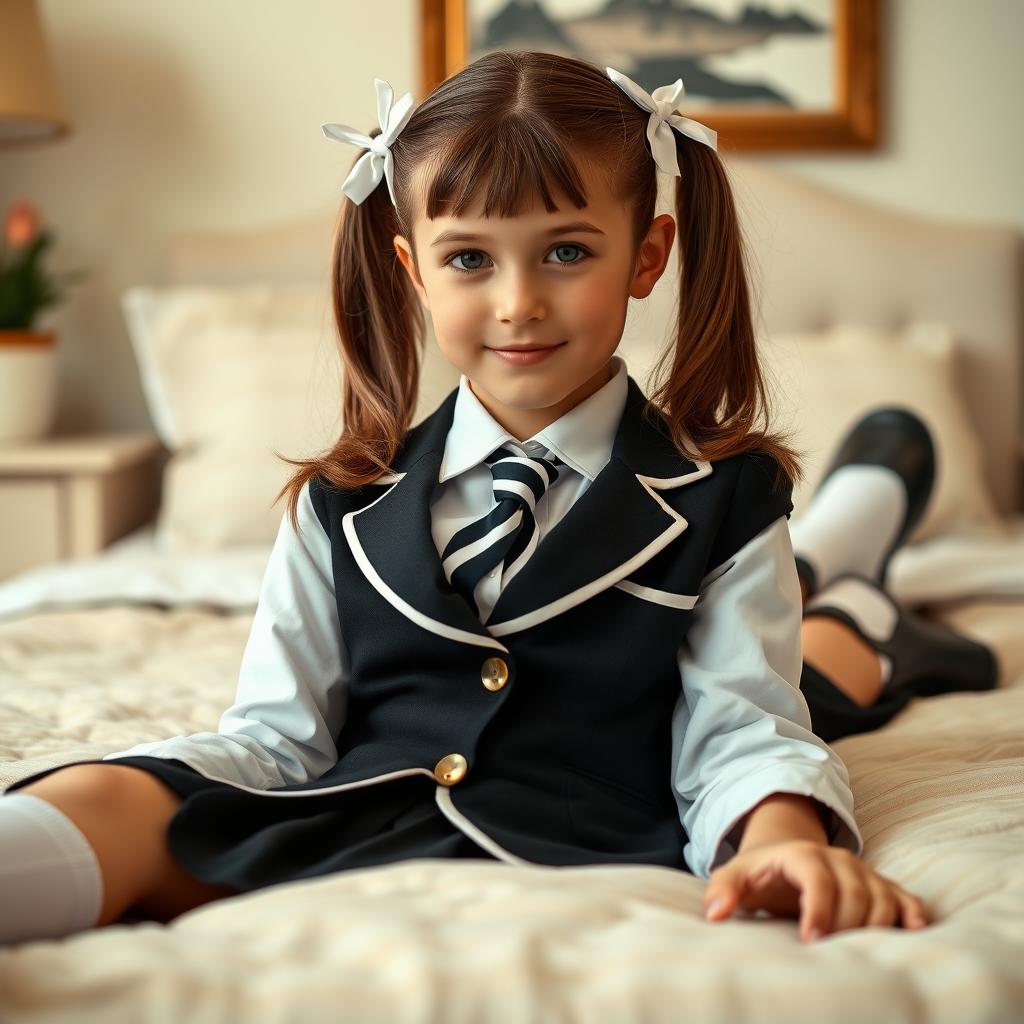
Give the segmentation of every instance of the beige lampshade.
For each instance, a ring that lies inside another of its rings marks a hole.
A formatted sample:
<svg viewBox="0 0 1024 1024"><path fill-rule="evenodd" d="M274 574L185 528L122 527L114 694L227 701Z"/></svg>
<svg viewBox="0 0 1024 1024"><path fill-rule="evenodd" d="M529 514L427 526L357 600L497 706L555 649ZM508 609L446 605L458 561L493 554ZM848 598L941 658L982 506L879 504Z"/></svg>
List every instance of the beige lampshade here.
<svg viewBox="0 0 1024 1024"><path fill-rule="evenodd" d="M41 21L35 0L0 0L0 146L45 141L68 134L70 126L62 107Z"/></svg>

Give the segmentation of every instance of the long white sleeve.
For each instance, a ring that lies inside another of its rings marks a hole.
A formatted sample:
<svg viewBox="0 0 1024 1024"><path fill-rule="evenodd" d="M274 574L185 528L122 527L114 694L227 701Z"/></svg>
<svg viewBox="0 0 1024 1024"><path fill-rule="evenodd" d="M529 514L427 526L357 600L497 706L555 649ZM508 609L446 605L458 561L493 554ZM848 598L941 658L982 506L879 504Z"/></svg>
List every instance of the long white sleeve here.
<svg viewBox="0 0 1024 1024"><path fill-rule="evenodd" d="M205 776L260 790L309 781L319 777L338 761L334 739L344 722L350 673L349 658L341 636L334 590L330 541L313 510L307 482L297 504L298 534L284 513L267 565L251 629L243 655L234 703L220 717L217 732L203 732L139 744L127 750L106 755L103 760L142 754L183 760Z"/></svg>
<svg viewBox="0 0 1024 1024"><path fill-rule="evenodd" d="M802 665L801 598L787 517L779 517L721 565L711 569L701 584L695 619L678 656L683 690L673 716L673 784L682 823L690 839L682 853L696 876L704 878L737 853L739 822L763 798L779 791L814 797L832 809L830 843L860 854L864 844L854 816L854 801L845 764L826 742L812 732L809 708L799 686Z"/></svg>

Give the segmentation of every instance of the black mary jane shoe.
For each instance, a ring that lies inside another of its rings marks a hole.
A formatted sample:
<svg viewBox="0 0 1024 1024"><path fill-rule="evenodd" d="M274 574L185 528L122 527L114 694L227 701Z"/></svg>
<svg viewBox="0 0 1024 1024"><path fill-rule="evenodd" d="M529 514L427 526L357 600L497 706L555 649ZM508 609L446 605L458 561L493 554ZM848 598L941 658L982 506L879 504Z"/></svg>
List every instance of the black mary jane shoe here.
<svg viewBox="0 0 1024 1024"><path fill-rule="evenodd" d="M882 559L877 582L883 587L887 581L889 563L894 553L905 541L922 519L934 486L936 471L936 451L930 431L921 418L905 407L891 406L873 410L864 415L846 434L816 489L816 494L833 473L848 465L882 466L893 471L901 478L907 493L907 502L903 521ZM820 589L813 566L797 554L796 559L798 574L807 587L809 598Z"/></svg>
<svg viewBox="0 0 1024 1024"><path fill-rule="evenodd" d="M854 573L843 573L805 605L803 619L822 616L843 622L875 650L887 656L892 664L890 678L884 687L904 687L921 697L956 691L987 691L998 687L998 662L990 647L954 631L947 626L927 619L896 602L876 581L865 575ZM852 615L839 605L840 583L849 579L860 581L882 596L893 611L891 619L872 634L866 633ZM830 597L837 599L835 604L830 603Z"/></svg>

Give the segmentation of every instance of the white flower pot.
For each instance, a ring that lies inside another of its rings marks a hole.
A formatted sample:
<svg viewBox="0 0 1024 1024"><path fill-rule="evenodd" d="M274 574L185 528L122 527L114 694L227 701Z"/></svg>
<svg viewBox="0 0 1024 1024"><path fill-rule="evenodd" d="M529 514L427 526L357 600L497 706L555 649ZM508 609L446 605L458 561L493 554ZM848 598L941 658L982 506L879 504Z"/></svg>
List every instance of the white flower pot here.
<svg viewBox="0 0 1024 1024"><path fill-rule="evenodd" d="M0 443L43 438L51 432L56 413L57 369L57 348L56 335L51 332L0 330Z"/></svg>

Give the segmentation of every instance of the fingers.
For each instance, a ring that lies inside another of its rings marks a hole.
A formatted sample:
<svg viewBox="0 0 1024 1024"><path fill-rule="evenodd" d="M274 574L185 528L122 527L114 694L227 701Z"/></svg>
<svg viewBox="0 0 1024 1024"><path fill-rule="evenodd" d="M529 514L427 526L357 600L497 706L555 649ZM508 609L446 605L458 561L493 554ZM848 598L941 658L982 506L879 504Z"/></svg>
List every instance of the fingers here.
<svg viewBox="0 0 1024 1024"><path fill-rule="evenodd" d="M898 886L894 886L896 898L900 906L903 927L917 929L927 927L931 922L931 916L923 902L917 897Z"/></svg>
<svg viewBox="0 0 1024 1024"><path fill-rule="evenodd" d="M833 850L828 862L836 881L836 903L830 927L826 928L824 934L862 927L880 927L901 926L911 928L927 927L928 915L922 901L889 879L879 874L859 858L847 851Z"/></svg>
<svg viewBox="0 0 1024 1024"><path fill-rule="evenodd" d="M717 921L730 917L739 906L792 916L798 913L800 940L806 943L836 932L863 927L882 927L897 926L919 929L930 924L930 916L922 901L889 879L875 872L872 867L848 850L811 843L786 843L784 858L775 850L762 849L736 856L731 862L712 873L704 899L706 920Z"/></svg>
<svg viewBox="0 0 1024 1024"><path fill-rule="evenodd" d="M860 859L846 851L836 851L831 860L831 866L837 881L837 901L829 932L841 931L873 923L881 925L891 925L895 919L895 898L888 895L884 881L873 873ZM845 853L850 856L844 857L840 854Z"/></svg>
<svg viewBox="0 0 1024 1024"><path fill-rule="evenodd" d="M729 917L740 904L748 909L766 909L771 912L800 917L802 941L811 941L814 928L821 935L829 931L837 889L836 882L818 843L791 843L786 860L766 851L757 851L758 856L736 857L732 862L713 873L705 894L706 920L717 921Z"/></svg>
<svg viewBox="0 0 1024 1024"><path fill-rule="evenodd" d="M826 860L812 847L784 871L785 877L800 890L800 908L799 933L801 941L805 943L813 941L831 932L833 910L838 897L837 881Z"/></svg>
<svg viewBox="0 0 1024 1024"><path fill-rule="evenodd" d="M864 927L885 927L893 925L899 918L901 908L894 888L876 873L869 871L865 877L865 892L868 903L868 911L863 921ZM849 927L856 927L855 923Z"/></svg>
<svg viewBox="0 0 1024 1024"><path fill-rule="evenodd" d="M765 887L778 872L776 865L768 862L755 867L741 870L738 863L722 867L713 872L704 895L705 919L711 921L718 921L729 917L738 909L752 910L762 908L775 912L786 913L785 900L773 899Z"/></svg>
<svg viewBox="0 0 1024 1024"><path fill-rule="evenodd" d="M704 897L706 919L711 921L723 919L731 915L742 900L748 887L748 880L746 876L738 875L734 872L721 871L714 880L710 882Z"/></svg>

